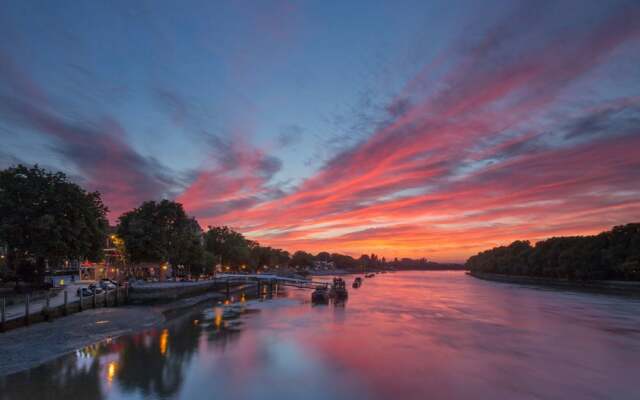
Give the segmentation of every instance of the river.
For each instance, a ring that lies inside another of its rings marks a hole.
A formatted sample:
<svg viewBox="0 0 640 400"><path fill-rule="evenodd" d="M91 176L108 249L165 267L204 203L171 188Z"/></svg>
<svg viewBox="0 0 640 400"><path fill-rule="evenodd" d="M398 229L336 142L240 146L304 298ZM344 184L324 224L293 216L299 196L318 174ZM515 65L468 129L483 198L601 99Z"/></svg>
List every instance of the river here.
<svg viewBox="0 0 640 400"><path fill-rule="evenodd" d="M0 381L0 399L442 399L639 399L640 395L640 300L593 294L551 290L478 280L458 272L404 272L381 274L366 280L360 289L349 288L349 300L343 305L311 306L308 291L290 288L284 297L263 301L247 301L248 312L231 325L221 320L214 305L204 305L168 322L165 326L99 343L25 372L14 374Z"/></svg>

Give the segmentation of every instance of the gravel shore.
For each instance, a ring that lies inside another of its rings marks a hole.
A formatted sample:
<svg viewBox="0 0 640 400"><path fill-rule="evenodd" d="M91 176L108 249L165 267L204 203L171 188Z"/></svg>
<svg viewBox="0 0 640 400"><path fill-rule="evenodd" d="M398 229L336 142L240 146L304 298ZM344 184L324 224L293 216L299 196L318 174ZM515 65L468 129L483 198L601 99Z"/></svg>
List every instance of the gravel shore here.
<svg viewBox="0 0 640 400"><path fill-rule="evenodd" d="M208 294L156 306L128 306L113 308L101 308L89 310L54 320L16 329L0 334L0 376L9 375L13 373L32 368L62 355L103 340L142 330L159 325L165 322L169 313L174 315L197 304L207 301L216 300L224 297L217 293Z"/></svg>

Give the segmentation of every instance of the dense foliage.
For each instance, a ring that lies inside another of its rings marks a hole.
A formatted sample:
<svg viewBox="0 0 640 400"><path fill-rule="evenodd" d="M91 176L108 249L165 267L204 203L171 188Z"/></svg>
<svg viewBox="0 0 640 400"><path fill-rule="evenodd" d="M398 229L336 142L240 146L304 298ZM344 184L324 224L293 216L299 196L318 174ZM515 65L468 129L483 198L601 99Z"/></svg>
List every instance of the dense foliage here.
<svg viewBox="0 0 640 400"><path fill-rule="evenodd" d="M303 251L296 251L291 258L291 262L293 266L307 267L311 266L315 260L315 257L310 253Z"/></svg>
<svg viewBox="0 0 640 400"><path fill-rule="evenodd" d="M488 250L469 258L466 264L471 271L577 280L598 280L602 279L629 280L640 280L640 223L614 227L611 231L607 231L594 236L562 237L555 237L537 243L534 247L527 241L516 241L509 245Z"/></svg>
<svg viewBox="0 0 640 400"><path fill-rule="evenodd" d="M101 257L108 226L106 215L107 210L97 192L89 193L70 181L63 173L51 173L37 166L29 167L20 165L0 171L0 245L4 246L6 251L6 264L8 268L24 278L30 279L43 275L47 266L55 269L67 261L90 259L95 261Z"/></svg>
<svg viewBox="0 0 640 400"><path fill-rule="evenodd" d="M415 259L407 258L396 259L389 263L393 267L398 270L462 270L466 269L466 266L462 264L450 263L439 263L427 260L426 258Z"/></svg>
<svg viewBox="0 0 640 400"><path fill-rule="evenodd" d="M127 259L134 263L146 262L169 263L173 265L180 265L191 266L198 265L202 262L201 229L196 220L186 214L181 204L166 200L158 202L152 201L145 202L139 207L122 215L119 219L117 234L124 242Z"/></svg>
<svg viewBox="0 0 640 400"><path fill-rule="evenodd" d="M250 241L246 239L243 235L233 230L226 226L209 228L204 235L204 249L215 256L219 264L237 267L248 264L251 257L251 248Z"/></svg>
<svg viewBox="0 0 640 400"><path fill-rule="evenodd" d="M262 267L287 266L289 263L290 257L288 252L280 249L262 246L258 243L247 239L240 233L226 226L219 227L209 227L207 231L204 235L204 249L221 265L236 269L255 270Z"/></svg>

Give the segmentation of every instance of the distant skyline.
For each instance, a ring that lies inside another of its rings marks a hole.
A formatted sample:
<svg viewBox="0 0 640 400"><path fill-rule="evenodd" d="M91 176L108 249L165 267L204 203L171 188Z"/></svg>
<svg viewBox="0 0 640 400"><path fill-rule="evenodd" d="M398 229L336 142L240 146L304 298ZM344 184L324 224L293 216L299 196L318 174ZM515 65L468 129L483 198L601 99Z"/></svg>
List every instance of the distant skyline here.
<svg viewBox="0 0 640 400"><path fill-rule="evenodd" d="M518 239L539 240L550 236L592 234L616 225L640 220L640 7L639 1L458 1L240 2L188 1L38 2L6 0L0 6L0 168L20 162L63 171L88 190L100 190L114 224L120 214L147 200L174 199L203 225L229 225L265 245L295 250L377 254L392 257L425 257L437 261L462 261L479 251Z"/></svg>

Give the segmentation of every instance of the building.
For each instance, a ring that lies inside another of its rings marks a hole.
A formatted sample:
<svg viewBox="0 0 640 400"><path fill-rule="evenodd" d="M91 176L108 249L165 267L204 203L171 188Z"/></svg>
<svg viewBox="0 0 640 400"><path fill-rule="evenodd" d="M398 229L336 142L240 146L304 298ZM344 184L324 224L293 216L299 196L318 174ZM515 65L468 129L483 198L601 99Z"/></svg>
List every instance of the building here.
<svg viewBox="0 0 640 400"><path fill-rule="evenodd" d="M80 281L96 281L102 279L110 279L116 281L124 280L131 273L127 268L123 247L123 242L114 233L107 237L104 250L104 260L100 262L94 262L84 261L80 263L79 270Z"/></svg>

